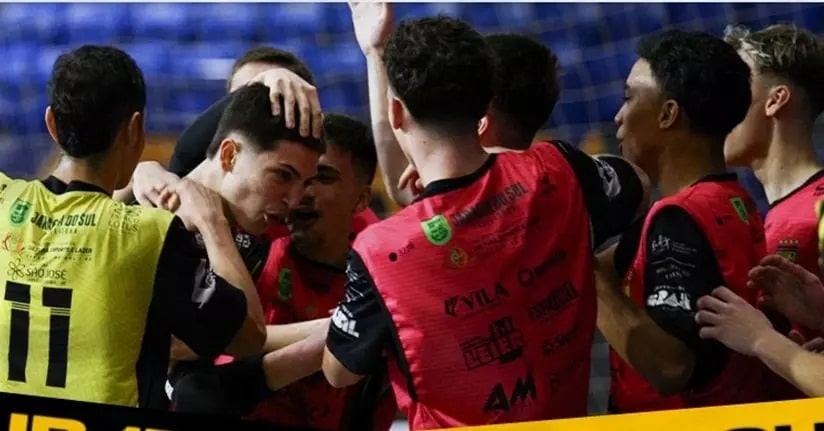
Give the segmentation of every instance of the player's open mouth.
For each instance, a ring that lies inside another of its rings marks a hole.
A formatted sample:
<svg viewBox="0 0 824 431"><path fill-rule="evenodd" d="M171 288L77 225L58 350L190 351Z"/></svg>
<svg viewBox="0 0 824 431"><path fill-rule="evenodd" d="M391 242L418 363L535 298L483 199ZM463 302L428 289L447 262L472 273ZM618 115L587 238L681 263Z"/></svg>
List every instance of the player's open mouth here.
<svg viewBox="0 0 824 431"><path fill-rule="evenodd" d="M283 218L281 215L273 213L265 213L264 215L264 219L267 225L282 225L283 223Z"/></svg>
<svg viewBox="0 0 824 431"><path fill-rule="evenodd" d="M290 224L307 224L313 222L321 216L317 211L309 209L296 209L291 211L287 217L287 222Z"/></svg>

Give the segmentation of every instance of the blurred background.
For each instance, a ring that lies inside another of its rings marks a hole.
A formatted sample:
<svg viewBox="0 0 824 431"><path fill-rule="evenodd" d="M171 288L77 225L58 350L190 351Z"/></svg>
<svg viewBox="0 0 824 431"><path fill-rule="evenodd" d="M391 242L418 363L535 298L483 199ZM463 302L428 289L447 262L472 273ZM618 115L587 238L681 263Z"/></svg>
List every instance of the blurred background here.
<svg viewBox="0 0 824 431"><path fill-rule="evenodd" d="M144 158L166 162L177 135L203 110L225 93L225 81L236 58L251 46L267 44L290 50L306 61L315 74L323 107L327 112L341 112L368 120L365 64L354 38L347 4L340 3L222 4L30 4L0 4L0 154L0 170L14 176L30 177L38 175L57 154L42 121L46 103L46 85L54 60L62 52L86 43L116 44L131 54L144 72L148 87L147 121L151 138ZM824 29L824 5L788 3L724 3L617 4L576 3L426 4L404 3L396 5L396 17L400 19L441 13L466 19L483 33L508 31L534 35L556 52L564 71L561 99L541 136L560 138L576 144L593 153L616 151L613 117L622 102L624 78L635 59L635 41L642 36L670 26L708 31L720 36L728 23L756 27L789 22L819 33ZM604 344L598 344L593 379L592 412L605 410L607 377ZM742 180L765 207L763 193L748 172L742 172ZM374 205L379 213L391 211L394 207L379 193ZM819 150L824 150L824 140L817 134Z"/></svg>

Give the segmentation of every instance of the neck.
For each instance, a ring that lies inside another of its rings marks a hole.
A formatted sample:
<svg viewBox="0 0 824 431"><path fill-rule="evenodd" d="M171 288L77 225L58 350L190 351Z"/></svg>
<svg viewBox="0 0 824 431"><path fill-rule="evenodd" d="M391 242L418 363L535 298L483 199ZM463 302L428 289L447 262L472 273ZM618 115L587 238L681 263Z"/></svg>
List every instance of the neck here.
<svg viewBox="0 0 824 431"><path fill-rule="evenodd" d="M237 226L236 220L234 216L234 211L230 203L226 201L221 192L221 187L223 174L219 167L214 163L214 160L207 159L202 162L186 176L186 178L199 184L216 193L221 196L224 207L224 213L229 221L230 226Z"/></svg>
<svg viewBox="0 0 824 431"><path fill-rule="evenodd" d="M786 196L796 189L822 168L814 148L811 128L799 125L787 126L776 123L766 154L762 157L752 161L751 166L756 177L763 186L767 199L770 204Z"/></svg>
<svg viewBox="0 0 824 431"><path fill-rule="evenodd" d="M662 196L671 196L688 187L707 175L716 174L721 174L726 172L722 143L713 141L712 139L688 135L668 145L660 156L658 162L658 178L657 185Z"/></svg>
<svg viewBox="0 0 824 431"><path fill-rule="evenodd" d="M295 251L301 256L311 261L343 269L345 268L348 254L350 248L348 235L344 236L342 235L337 238L332 239L328 238L320 244L310 244L306 241L293 241Z"/></svg>
<svg viewBox="0 0 824 431"><path fill-rule="evenodd" d="M102 189L111 196L114 191L119 179L119 173L109 168L107 168L115 165L104 160L98 160L78 159L63 155L57 166L52 173L52 176L67 184L74 181L82 182L96 186Z"/></svg>
<svg viewBox="0 0 824 431"><path fill-rule="evenodd" d="M424 187L435 181L460 177L471 174L480 168L488 160L489 155L480 144L476 134L460 136L442 137L424 134L410 138L416 142L415 151L410 155L417 170Z"/></svg>

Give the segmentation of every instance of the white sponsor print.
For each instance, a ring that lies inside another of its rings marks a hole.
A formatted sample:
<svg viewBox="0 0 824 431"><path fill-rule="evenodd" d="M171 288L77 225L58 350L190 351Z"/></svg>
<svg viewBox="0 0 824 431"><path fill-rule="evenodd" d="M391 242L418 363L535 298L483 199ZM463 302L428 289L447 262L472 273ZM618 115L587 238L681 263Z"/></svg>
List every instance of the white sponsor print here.
<svg viewBox="0 0 824 431"><path fill-rule="evenodd" d="M622 189L621 184L616 171L610 164L596 157L594 158L602 183L602 187L606 195L610 200L620 195Z"/></svg>
<svg viewBox="0 0 824 431"><path fill-rule="evenodd" d="M647 297L647 305L651 307L657 307L664 306L677 309L681 309L687 311L692 311L692 309L688 295L683 292L677 292L667 289L656 289L656 291Z"/></svg>
<svg viewBox="0 0 824 431"><path fill-rule="evenodd" d="M201 259L200 263L196 271L191 299L195 303L201 308L209 301L215 290L216 286L216 282L215 275L211 268L207 259Z"/></svg>
<svg viewBox="0 0 824 431"><path fill-rule="evenodd" d="M359 334L356 329L356 321L353 317L352 313L347 309L345 305L340 305L334 312L331 319L333 326L342 332L354 338L359 338Z"/></svg>

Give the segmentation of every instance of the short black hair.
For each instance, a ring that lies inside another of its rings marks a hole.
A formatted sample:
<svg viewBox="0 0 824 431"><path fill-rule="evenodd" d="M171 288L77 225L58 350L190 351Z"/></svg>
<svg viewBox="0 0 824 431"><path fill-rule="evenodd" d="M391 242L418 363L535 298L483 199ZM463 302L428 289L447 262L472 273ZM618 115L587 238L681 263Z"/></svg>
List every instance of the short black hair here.
<svg viewBox="0 0 824 431"><path fill-rule="evenodd" d="M269 88L259 83L242 87L233 93L230 101L223 112L216 132L207 150L207 157L212 158L217 152L222 141L234 133L241 134L256 151L267 151L277 149L278 141L285 140L296 142L322 153L325 148L323 140L312 137L305 137L301 136L297 127L291 129L286 127L283 115L273 116L269 94ZM300 114L296 112L295 123L299 124ZM285 111L281 100L281 113Z"/></svg>
<svg viewBox="0 0 824 431"><path fill-rule="evenodd" d="M48 86L49 104L55 120L58 144L67 155L76 158L83 158L103 153L110 148L120 128L137 112L144 112L146 103L146 88L142 72L136 63L126 52L111 46L85 45L58 57L54 64Z"/></svg>
<svg viewBox="0 0 824 431"><path fill-rule="evenodd" d="M530 142L543 124L547 122L559 98L560 93L559 80L559 62L557 56L542 43L528 36L508 33L499 33L485 36L490 51L494 66L493 96L490 108L496 115L503 116L507 125L521 138Z"/></svg>
<svg viewBox="0 0 824 431"><path fill-rule="evenodd" d="M401 22L388 37L384 48L383 57L390 87L418 122L447 131L463 133L476 130L478 121L485 115L492 97L493 70L491 57L484 38L466 23L454 18L439 16Z"/></svg>
<svg viewBox="0 0 824 431"><path fill-rule="evenodd" d="M245 65L251 63L261 63L281 66L293 72L310 84L314 85L314 78L308 66L294 54L288 51L269 46L259 46L250 49L240 56L235 62L233 66L227 82L227 92L232 79L239 69Z"/></svg>
<svg viewBox="0 0 824 431"><path fill-rule="evenodd" d="M638 55L649 63L653 75L663 95L676 101L688 119L690 129L694 132L723 140L745 117L751 102L750 69L733 47L719 38L704 32L690 32L678 30L669 30L642 39L638 46Z"/></svg>
<svg viewBox="0 0 824 431"><path fill-rule="evenodd" d="M345 115L327 112L324 116L324 136L327 145L335 147L350 155L355 166L365 183L369 185L373 182L377 166L377 157L371 128L361 121Z"/></svg>

